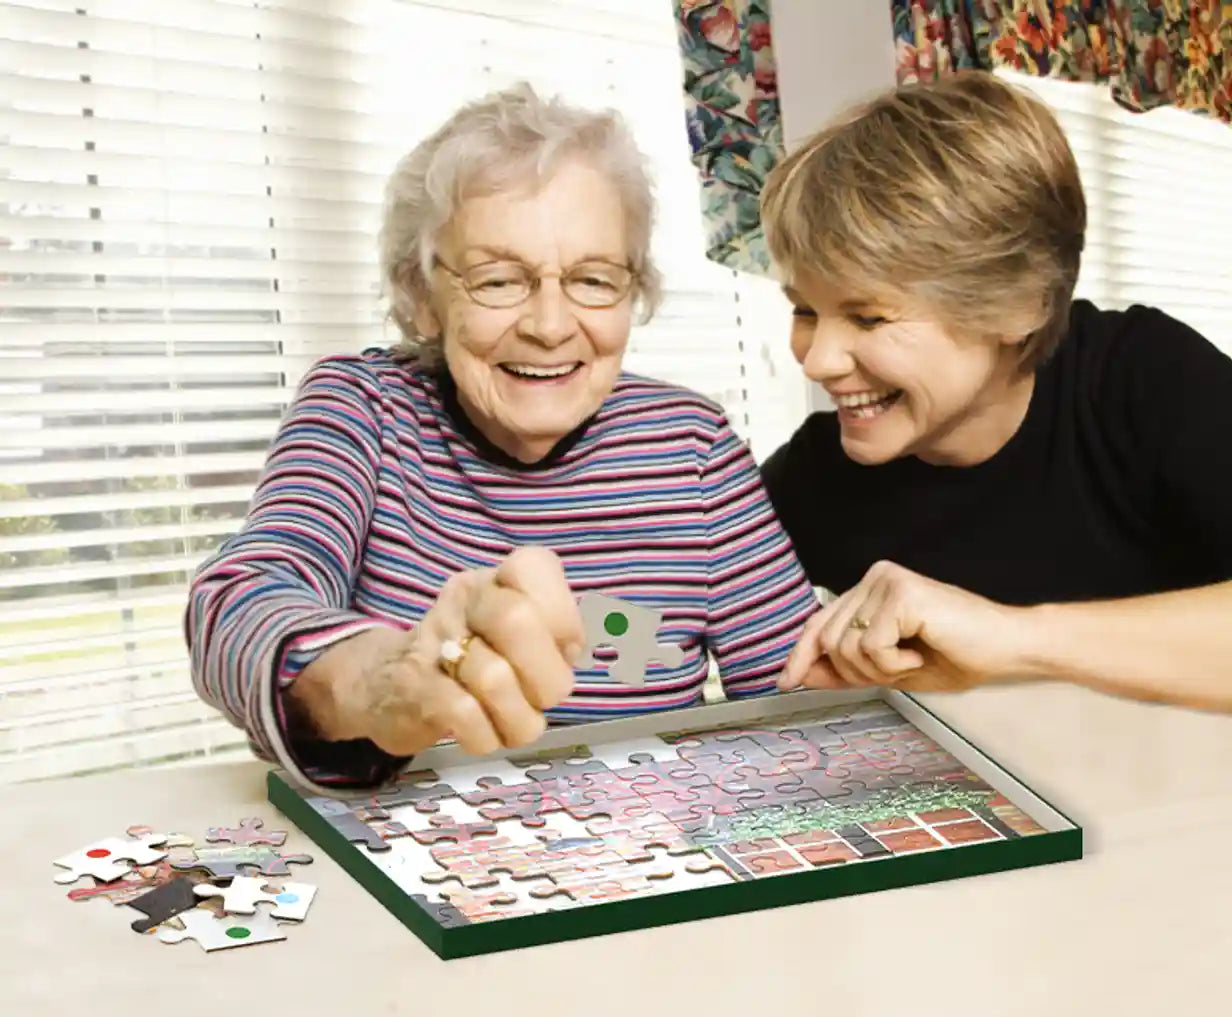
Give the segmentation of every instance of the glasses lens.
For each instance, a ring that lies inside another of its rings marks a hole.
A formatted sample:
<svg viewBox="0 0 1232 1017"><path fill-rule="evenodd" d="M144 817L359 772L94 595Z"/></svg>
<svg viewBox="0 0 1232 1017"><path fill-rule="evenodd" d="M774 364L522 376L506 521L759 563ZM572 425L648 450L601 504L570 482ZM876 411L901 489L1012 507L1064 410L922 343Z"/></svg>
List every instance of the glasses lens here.
<svg viewBox="0 0 1232 1017"><path fill-rule="evenodd" d="M628 290L632 276L628 269L608 263L594 262L580 264L572 268L563 280L563 287L570 298L579 304L589 307L605 307L614 305L622 299Z"/></svg>
<svg viewBox="0 0 1232 1017"><path fill-rule="evenodd" d="M464 276L465 287L476 301L489 307L508 307L518 304L528 297L531 287L531 276L525 267L513 262L492 262L475 266L467 270Z"/></svg>

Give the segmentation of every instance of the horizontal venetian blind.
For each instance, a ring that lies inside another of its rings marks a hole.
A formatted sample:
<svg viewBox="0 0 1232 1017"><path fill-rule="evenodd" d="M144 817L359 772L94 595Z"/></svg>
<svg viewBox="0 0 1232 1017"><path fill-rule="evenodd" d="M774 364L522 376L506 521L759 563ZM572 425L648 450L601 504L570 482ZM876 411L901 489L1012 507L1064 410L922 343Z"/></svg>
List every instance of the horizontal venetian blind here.
<svg viewBox="0 0 1232 1017"><path fill-rule="evenodd" d="M1088 205L1089 226L1078 293L1102 306L1119 309L1136 303L1156 306L1194 328L1232 355L1232 207L1226 188L1232 176L1232 126L1170 107L1137 114L1115 104L1107 86L1036 78L1005 72L1007 79L1028 87L1055 111L1078 159Z"/></svg>
<svg viewBox="0 0 1232 1017"><path fill-rule="evenodd" d="M693 386L720 401L763 457L793 424L795 381L776 372L771 348L786 344L784 307L768 281L742 278L705 260L696 175L690 164L671 5L660 0L452 0L448 2L237 0L25 0L0 4L0 782L190 759L242 749L243 736L196 700L190 687L180 625L187 579L201 559L240 524L269 440L305 367L321 355L393 341L379 306L375 241L384 177L397 158L465 99L521 78L580 103L621 108L653 164L660 207L654 250L667 276L667 300L655 323L634 330L627 367Z"/></svg>

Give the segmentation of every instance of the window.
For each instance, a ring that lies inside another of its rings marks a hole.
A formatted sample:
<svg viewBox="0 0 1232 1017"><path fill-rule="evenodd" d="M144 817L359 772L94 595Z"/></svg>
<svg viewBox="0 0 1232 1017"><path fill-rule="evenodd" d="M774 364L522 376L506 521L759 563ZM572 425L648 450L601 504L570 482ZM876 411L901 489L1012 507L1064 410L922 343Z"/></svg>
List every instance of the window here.
<svg viewBox="0 0 1232 1017"><path fill-rule="evenodd" d="M389 0L19 0L0 4L0 46L5 68L0 100L0 783L225 754L243 749L243 736L197 700L190 687L180 625L186 581L204 555L240 524L268 442L304 369L319 355L391 342L377 299L375 235L384 178L394 161L465 99L523 77L581 103L619 107L654 164L660 203L655 252L666 275L668 299L654 323L634 330L627 367L690 385L720 401L760 457L785 438L803 410L804 389L785 356L788 314L772 282L735 275L705 260L697 181L689 161L672 6L659 0L454 0L418 3Z"/></svg>
<svg viewBox="0 0 1232 1017"><path fill-rule="evenodd" d="M1004 72L1007 79L1027 86L1056 112L1079 162L1088 206L1088 234L1077 294L1107 308L1122 308L1136 303L1156 306L1194 328L1232 355L1232 209L1225 190L1232 173L1232 126L1185 111L1165 107L1143 114L1124 110L1111 99L1107 87L1031 77Z"/></svg>

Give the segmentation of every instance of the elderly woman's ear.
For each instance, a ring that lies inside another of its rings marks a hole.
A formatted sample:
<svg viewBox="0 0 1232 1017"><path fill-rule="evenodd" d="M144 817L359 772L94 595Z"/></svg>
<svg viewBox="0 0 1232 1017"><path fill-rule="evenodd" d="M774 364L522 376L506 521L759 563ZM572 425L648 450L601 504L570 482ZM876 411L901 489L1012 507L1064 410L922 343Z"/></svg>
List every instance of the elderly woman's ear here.
<svg viewBox="0 0 1232 1017"><path fill-rule="evenodd" d="M431 294L425 277L408 261L403 263L397 271L398 286L402 292L404 305L409 304L411 320L419 336L426 340L437 340L443 338L443 324L432 306Z"/></svg>

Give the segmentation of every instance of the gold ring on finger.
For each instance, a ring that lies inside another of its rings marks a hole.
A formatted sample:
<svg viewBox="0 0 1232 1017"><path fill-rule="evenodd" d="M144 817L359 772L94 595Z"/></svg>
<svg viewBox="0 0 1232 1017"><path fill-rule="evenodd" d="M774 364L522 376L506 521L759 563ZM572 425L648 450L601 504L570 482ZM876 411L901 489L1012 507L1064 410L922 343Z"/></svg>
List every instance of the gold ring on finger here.
<svg viewBox="0 0 1232 1017"><path fill-rule="evenodd" d="M856 616L851 620L850 627L857 630L866 630L870 627L871 623L869 619L860 616Z"/></svg>
<svg viewBox="0 0 1232 1017"><path fill-rule="evenodd" d="M448 639L442 642L438 654L438 665L445 674L453 680L457 681L457 672L463 661L470 643L474 637L473 634L467 634L457 639Z"/></svg>

